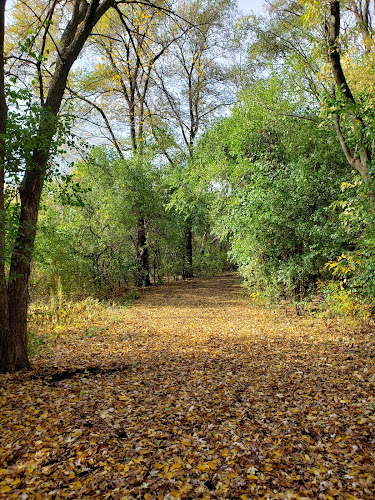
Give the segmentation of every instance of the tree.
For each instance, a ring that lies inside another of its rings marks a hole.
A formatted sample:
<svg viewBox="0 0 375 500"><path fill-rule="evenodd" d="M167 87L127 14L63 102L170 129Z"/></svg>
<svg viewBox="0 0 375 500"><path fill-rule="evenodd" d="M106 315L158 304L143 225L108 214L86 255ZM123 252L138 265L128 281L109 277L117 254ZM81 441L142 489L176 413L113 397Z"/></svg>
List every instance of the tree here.
<svg viewBox="0 0 375 500"><path fill-rule="evenodd" d="M5 94L4 67L4 44L5 22L5 10L6 0L0 0L0 346L1 352L9 350L11 341L9 334L8 303L7 287L5 269L5 201L4 197L5 177L5 142L7 118L7 106ZM1 360L0 367L2 370L7 369L4 362Z"/></svg>
<svg viewBox="0 0 375 500"><path fill-rule="evenodd" d="M52 288L59 284L63 292L74 293L80 291L103 294L125 284L136 283L142 287L142 276L138 267L139 251L137 229L137 221L141 212L147 221L147 240L149 259L149 271L155 283L163 278L179 275L181 267L183 217L175 210L166 208L170 198L168 175L149 160L146 154L125 159L119 157L112 148L102 146L90 149L84 160L76 164L75 168L65 180L51 180L48 184L48 190L44 195L38 226L32 281L35 291Z"/></svg>
<svg viewBox="0 0 375 500"><path fill-rule="evenodd" d="M169 58L164 58L162 67L157 69L157 82L161 92L158 97L158 111L153 117L154 131L156 138L160 138L161 149L170 163L174 165L173 155L163 139L165 131L173 128L180 133L173 132L174 140L167 145L179 149L182 154L178 155L178 163L185 163L185 168L192 159L196 143L200 133L218 113L223 107L233 104L235 99L234 92L228 92L230 85L228 77L228 71L232 64L233 48L230 43L232 24L236 14L235 6L232 0L210 1L212 0L194 0L189 3L182 3L179 12L180 16L189 21L195 26L182 37L178 37L168 50ZM186 193L191 202L185 204L184 253L183 278L193 277L193 223L198 211L194 204L194 197ZM180 177L179 187L186 192L186 185L181 180L187 174L182 171L175 178Z"/></svg>
<svg viewBox="0 0 375 500"><path fill-rule="evenodd" d="M355 82L349 83L350 76L350 69L345 71L342 62L342 45L341 40L343 34L340 28L342 19L340 4L338 0L330 0L329 5L329 16L326 16L325 28L327 41L327 50L333 79L335 86L333 94L334 106L333 110L335 129L341 145L350 166L359 172L368 189L369 200L372 212L375 212L375 200L374 181L371 171L373 164L374 147L373 136L374 131L373 124L373 112L374 96L372 90L358 89L356 98L354 94ZM363 38L363 47L355 51L358 58L373 61L373 45L371 19L369 12L370 1L361 2L352 0L346 12L354 13L355 23ZM353 49L352 45L347 49ZM346 120L346 125L342 123ZM362 104L365 99L365 105Z"/></svg>
<svg viewBox="0 0 375 500"><path fill-rule="evenodd" d="M142 157L145 153L145 144L147 137L147 121L153 111L151 105L155 67L176 38L182 36L188 28L184 27L181 32L165 30L169 20L168 16L146 4L135 4L126 9L118 6L114 12L99 24L93 46L97 54L101 56L100 62L93 71L88 74L79 82L79 86L90 92L90 97L83 97L82 92L76 92L84 101L98 111L104 120L119 156L125 159L126 150L130 149L132 155ZM145 214L139 209L136 223L137 245L137 255L139 271L138 283L143 286L150 286L149 265L149 246L147 242L147 228L148 222ZM116 102L116 111L113 110L113 102ZM109 116L105 110L109 110Z"/></svg>
<svg viewBox="0 0 375 500"><path fill-rule="evenodd" d="M40 112L33 149L25 160L23 179L19 186L19 195L21 203L17 234L11 259L8 282L6 287L4 259L4 225L1 220L0 248L2 252L0 259L1 310L0 365L0 372L14 371L30 367L27 351L27 329L28 283L40 201L44 183L48 169L53 139L58 128L60 110L70 71L81 52L95 25L109 9L115 5L114 0L90 0L77 0L66 6L54 0L47 6L37 4L34 9L28 4L21 2L17 4L17 15L26 10L27 16L34 15L34 24L31 29L32 34L27 35L24 43L20 45L14 56L14 69L18 65L19 70L32 66L35 78L31 80L26 74L25 79L38 93ZM4 83L0 82L1 87L0 94L3 118L7 115L4 105ZM0 182L4 189L4 174L1 174ZM30 25L23 28L25 32L30 30ZM4 21L1 29L4 36ZM3 194L0 208L3 206Z"/></svg>
<svg viewBox="0 0 375 500"><path fill-rule="evenodd" d="M312 106L319 104L324 122L334 128L350 168L358 171L366 188L370 208L374 213L375 207L374 187L372 177L374 120L373 107L374 99L373 86L375 74L373 70L373 35L374 29L369 11L370 2L353 0L344 3L337 0L326 2L315 2L308 0L293 2L287 0L270 3L268 17L253 19L249 26L251 32L256 36L250 48L250 57L256 57L256 62L262 62L261 69L267 68L276 73L284 75L284 87L288 88L293 99L307 99Z"/></svg>
<svg viewBox="0 0 375 500"><path fill-rule="evenodd" d="M47 170L51 144L58 125L58 116L69 72L96 22L112 4L108 1L101 4L96 0L89 3L77 0L61 37L53 75L48 82L48 91L44 86L40 66L38 71L41 111L41 115L34 148L26 166L22 182L19 188L21 204L17 236L11 261L7 288L2 287L2 309L0 315L8 319L2 330L0 349L0 371L13 371L29 367L27 348L27 329L28 285L30 266L40 199ZM58 2L54 2L49 8L43 28L43 39L47 39L49 27ZM44 53L43 41L37 59L43 61ZM1 283L5 284L5 270L2 269ZM0 258L4 261L4 253Z"/></svg>
<svg viewBox="0 0 375 500"><path fill-rule="evenodd" d="M292 106L284 95L279 79L271 79L266 83L258 85L257 93L267 93L268 100L278 112L270 113L259 101L255 100L253 87L242 94L230 117L223 119L202 138L196 150L196 177L201 179L201 188L212 192L214 199L211 209L218 233L229 240L231 257L238 265L241 273L249 285L256 289L299 300L314 289L317 279L324 277L324 264L339 252L347 248L347 240L340 229L338 214L330 210L330 205L340 197L340 186L345 177L345 160L333 130L319 128L313 120L314 114L309 112L310 120L301 121L291 116L279 116L286 113L307 115L308 110Z"/></svg>

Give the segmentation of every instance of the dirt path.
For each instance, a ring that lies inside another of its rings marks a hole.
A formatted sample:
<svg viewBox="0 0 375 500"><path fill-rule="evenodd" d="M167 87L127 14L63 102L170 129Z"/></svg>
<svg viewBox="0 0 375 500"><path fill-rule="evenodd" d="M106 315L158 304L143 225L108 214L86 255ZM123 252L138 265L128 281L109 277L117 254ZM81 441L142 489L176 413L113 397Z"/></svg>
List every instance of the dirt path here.
<svg viewBox="0 0 375 500"><path fill-rule="evenodd" d="M374 335L335 330L332 323L254 307L243 292L235 275L228 275L166 285L149 290L116 320L107 325L99 325L91 336L78 331L65 333L52 343L50 350L35 358L36 370L31 373L0 377L2 412L0 442L0 498L35 499L51 498L175 499L338 499L375 499L375 402ZM54 379L46 375L57 372L68 376Z"/></svg>

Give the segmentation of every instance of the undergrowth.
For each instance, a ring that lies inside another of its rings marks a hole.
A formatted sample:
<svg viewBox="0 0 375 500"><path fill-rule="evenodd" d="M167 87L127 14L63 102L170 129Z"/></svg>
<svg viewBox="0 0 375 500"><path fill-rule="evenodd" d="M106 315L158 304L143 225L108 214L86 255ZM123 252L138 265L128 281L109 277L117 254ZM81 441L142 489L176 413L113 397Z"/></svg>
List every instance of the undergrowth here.
<svg viewBox="0 0 375 500"><path fill-rule="evenodd" d="M59 286L56 294L51 290L49 298L36 300L30 304L28 315L28 323L29 327L28 340L29 351L32 356L46 346L46 339L53 339L63 333L70 331L78 332L87 337L93 337L104 333L108 329L107 325L119 321L125 309L130 308L133 302L140 297L140 293L136 290L108 299L99 299L91 296L80 299L66 297Z"/></svg>
<svg viewBox="0 0 375 500"><path fill-rule="evenodd" d="M319 281L314 292L299 300L273 293L269 290L261 290L254 287L249 287L244 281L244 287L254 303L260 306L269 309L277 309L286 311L290 314L301 315L310 315L322 319L336 319L348 324L352 328L360 328L374 319L374 301L369 300L350 288L345 287L341 281L333 281L323 282Z"/></svg>

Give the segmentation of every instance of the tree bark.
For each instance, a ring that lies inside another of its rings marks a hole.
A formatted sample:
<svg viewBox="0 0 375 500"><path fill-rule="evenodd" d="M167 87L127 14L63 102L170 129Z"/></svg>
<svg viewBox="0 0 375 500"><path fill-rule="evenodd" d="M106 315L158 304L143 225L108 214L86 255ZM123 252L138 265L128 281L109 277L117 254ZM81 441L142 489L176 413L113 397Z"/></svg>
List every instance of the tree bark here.
<svg viewBox="0 0 375 500"><path fill-rule="evenodd" d="M183 279L191 278L194 276L193 269L193 236L192 229L190 224L185 226L184 236L185 240L185 254L183 274Z"/></svg>
<svg viewBox="0 0 375 500"><path fill-rule="evenodd" d="M145 287L146 286L150 286L151 284L149 273L149 253L147 243L147 239L144 219L140 218L137 222L137 256L138 266L137 285Z"/></svg>

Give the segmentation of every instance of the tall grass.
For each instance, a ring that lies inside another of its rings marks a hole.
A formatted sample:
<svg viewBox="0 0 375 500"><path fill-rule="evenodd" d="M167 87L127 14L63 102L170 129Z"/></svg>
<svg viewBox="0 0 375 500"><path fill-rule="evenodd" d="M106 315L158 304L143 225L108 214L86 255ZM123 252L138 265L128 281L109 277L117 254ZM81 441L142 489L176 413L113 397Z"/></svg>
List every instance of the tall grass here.
<svg viewBox="0 0 375 500"><path fill-rule="evenodd" d="M131 307L132 302L138 298L140 294L136 291L132 291L128 293L111 300L100 300L91 296L80 299L76 299L66 296L60 284L59 283L56 292L51 289L49 297L33 301L30 306L28 315L29 337L29 343L30 353L32 354L51 339L55 339L58 335L63 334L85 333L89 332L91 336L96 333L107 331L108 326L118 321L125 308Z"/></svg>

